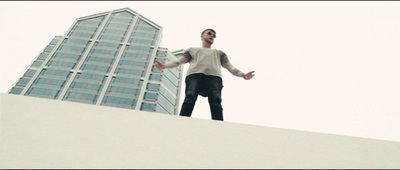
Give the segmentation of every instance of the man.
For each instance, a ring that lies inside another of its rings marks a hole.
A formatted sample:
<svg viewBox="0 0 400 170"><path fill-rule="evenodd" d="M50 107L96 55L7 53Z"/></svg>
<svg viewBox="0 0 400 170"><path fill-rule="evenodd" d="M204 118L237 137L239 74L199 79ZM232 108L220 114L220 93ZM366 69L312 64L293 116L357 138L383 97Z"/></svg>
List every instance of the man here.
<svg viewBox="0 0 400 170"><path fill-rule="evenodd" d="M164 64L158 61L155 61L155 66L160 70L168 68L174 68L187 62L190 63L185 80L186 87L185 90L185 98L181 108L180 115L190 117L192 113L196 101L199 94L204 97L208 97L208 100L213 120L218 120L223 121L223 109L221 103L222 102L221 93L223 87L221 71L221 66L226 69L232 74L238 77L242 77L246 80L252 79L254 75L254 70L245 74L233 66L228 59L227 55L221 50L212 49L211 47L216 37L216 32L212 29L206 29L201 33L202 47L190 48L184 51L184 54L176 61Z"/></svg>

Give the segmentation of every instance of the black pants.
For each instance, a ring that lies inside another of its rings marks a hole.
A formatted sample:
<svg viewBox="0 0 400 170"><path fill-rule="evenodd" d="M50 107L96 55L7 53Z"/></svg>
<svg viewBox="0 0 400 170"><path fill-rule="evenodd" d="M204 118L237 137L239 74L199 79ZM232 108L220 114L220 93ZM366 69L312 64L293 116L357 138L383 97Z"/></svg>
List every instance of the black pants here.
<svg viewBox="0 0 400 170"><path fill-rule="evenodd" d="M214 120L218 120L223 121L223 109L221 105L222 100L221 96L221 92L223 87L222 80L221 78L217 76L206 75L199 73L201 74L192 74L187 76L185 80L186 85L185 92L185 98L180 111L180 116L185 116L190 117L194 108L197 98L199 94L204 97L208 97L208 100L213 121Z"/></svg>

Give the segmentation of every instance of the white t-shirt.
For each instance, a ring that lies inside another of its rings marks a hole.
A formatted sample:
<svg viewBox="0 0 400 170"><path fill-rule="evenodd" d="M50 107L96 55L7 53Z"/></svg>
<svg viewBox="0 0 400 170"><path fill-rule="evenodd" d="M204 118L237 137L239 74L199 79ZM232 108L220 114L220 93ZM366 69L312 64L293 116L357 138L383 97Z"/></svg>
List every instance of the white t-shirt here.
<svg viewBox="0 0 400 170"><path fill-rule="evenodd" d="M191 48L188 48L188 49L184 51L183 56L189 60L190 61L188 61L190 65L187 72L187 75L199 73L202 73L206 75L218 76L222 78L221 70L222 62L224 61L228 61L227 55L221 50L214 49L201 47L195 47Z"/></svg>

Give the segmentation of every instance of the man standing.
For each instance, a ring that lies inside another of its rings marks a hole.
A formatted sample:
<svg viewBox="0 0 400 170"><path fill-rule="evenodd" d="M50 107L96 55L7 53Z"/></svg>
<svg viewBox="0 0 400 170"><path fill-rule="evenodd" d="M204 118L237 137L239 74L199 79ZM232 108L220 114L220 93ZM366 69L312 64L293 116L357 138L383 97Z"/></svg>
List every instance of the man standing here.
<svg viewBox="0 0 400 170"><path fill-rule="evenodd" d="M185 50L183 55L176 61L164 64L158 61L155 61L155 66L160 70L168 68L174 68L189 61L190 66L189 66L185 80L186 87L185 90L185 98L181 108L180 115L190 117L192 113L196 101L199 94L204 97L208 97L208 100L213 120L218 120L223 121L223 109L221 103L222 102L221 93L223 86L222 81L221 66L226 69L232 74L238 77L242 77L246 80L252 79L254 75L254 70L245 74L233 66L228 59L227 55L222 50L212 49L211 47L216 37L216 32L212 29L206 29L201 33L202 47L196 47Z"/></svg>

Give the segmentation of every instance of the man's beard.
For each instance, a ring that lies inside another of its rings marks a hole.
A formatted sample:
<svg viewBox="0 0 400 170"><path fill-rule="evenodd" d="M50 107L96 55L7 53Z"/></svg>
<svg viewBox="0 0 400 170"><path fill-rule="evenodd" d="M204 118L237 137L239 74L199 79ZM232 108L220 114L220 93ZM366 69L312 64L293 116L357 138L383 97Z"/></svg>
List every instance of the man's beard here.
<svg viewBox="0 0 400 170"><path fill-rule="evenodd" d="M206 39L205 41L210 44L214 44L212 43L214 42Z"/></svg>

